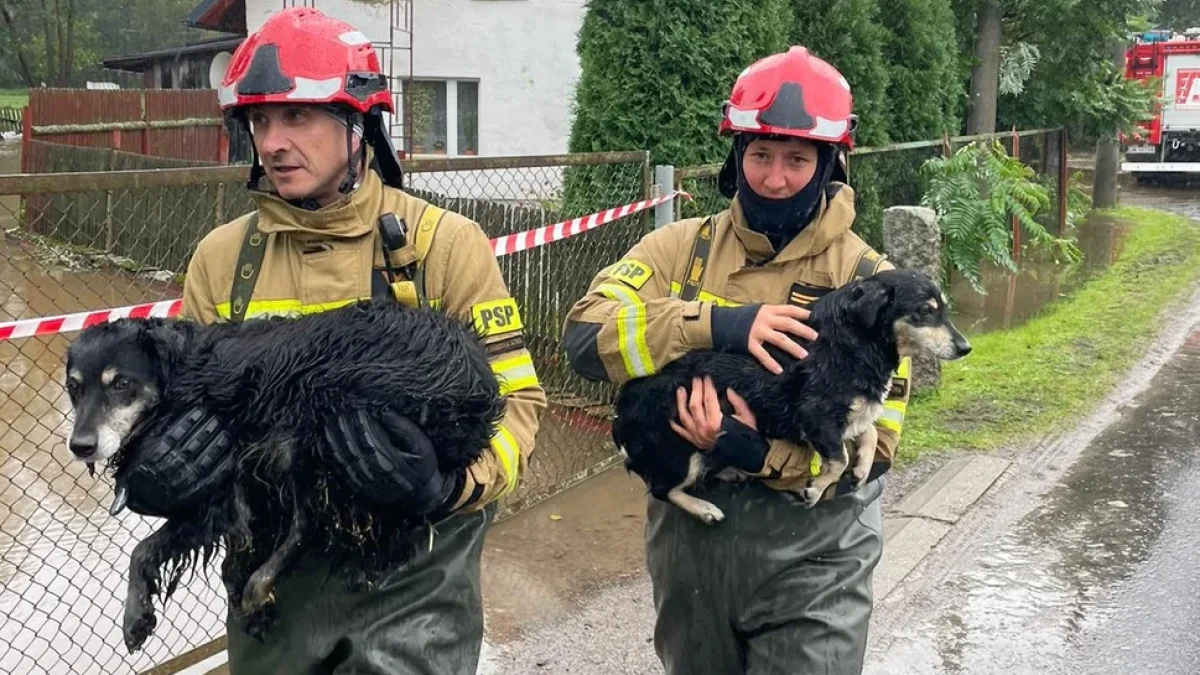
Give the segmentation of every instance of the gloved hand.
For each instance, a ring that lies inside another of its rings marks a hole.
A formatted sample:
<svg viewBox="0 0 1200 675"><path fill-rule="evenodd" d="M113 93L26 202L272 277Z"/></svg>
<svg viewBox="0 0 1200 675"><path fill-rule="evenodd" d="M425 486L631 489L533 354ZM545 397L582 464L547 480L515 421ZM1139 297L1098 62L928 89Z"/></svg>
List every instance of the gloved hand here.
<svg viewBox="0 0 1200 675"><path fill-rule="evenodd" d="M378 415L370 415L360 410L341 415L325 429L327 461L356 494L377 505L398 504L418 515L442 511L461 489L465 475L446 475L439 470L436 453L432 443L415 423L389 409Z"/></svg>
<svg viewBox="0 0 1200 675"><path fill-rule="evenodd" d="M143 436L139 446L131 449L131 467L117 477L116 494L109 512L116 516L127 504L129 509L142 515L165 517L187 508L232 480L235 467L234 440L224 429L222 420L200 408L193 408L165 423L160 432L153 430Z"/></svg>
<svg viewBox="0 0 1200 675"><path fill-rule="evenodd" d="M770 447L770 443L762 433L740 421L731 415L723 415L720 432L711 451L712 457L723 463L751 474L757 474L763 470Z"/></svg>

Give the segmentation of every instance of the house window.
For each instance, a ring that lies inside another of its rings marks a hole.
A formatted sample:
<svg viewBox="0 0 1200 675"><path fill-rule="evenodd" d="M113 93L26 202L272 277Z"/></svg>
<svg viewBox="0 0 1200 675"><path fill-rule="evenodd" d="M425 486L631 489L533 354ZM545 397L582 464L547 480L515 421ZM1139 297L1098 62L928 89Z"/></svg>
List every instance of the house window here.
<svg viewBox="0 0 1200 675"><path fill-rule="evenodd" d="M472 155L478 153L478 82L465 80L419 80L411 83L411 115L412 133L410 153L414 155Z"/></svg>

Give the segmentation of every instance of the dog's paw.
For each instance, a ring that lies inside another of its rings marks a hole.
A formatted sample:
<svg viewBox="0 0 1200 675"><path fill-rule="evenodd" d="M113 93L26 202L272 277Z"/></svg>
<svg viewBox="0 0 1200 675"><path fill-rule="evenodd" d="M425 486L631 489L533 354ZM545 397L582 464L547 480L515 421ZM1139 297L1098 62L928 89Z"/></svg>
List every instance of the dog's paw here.
<svg viewBox="0 0 1200 675"><path fill-rule="evenodd" d="M250 579L241 598L241 605L242 613L247 617L267 611L274 603L274 579L256 572Z"/></svg>
<svg viewBox="0 0 1200 675"><path fill-rule="evenodd" d="M800 502L807 508L812 508L820 501L823 491L814 487L808 487L800 492Z"/></svg>
<svg viewBox="0 0 1200 675"><path fill-rule="evenodd" d="M265 641L266 636L274 619L274 603L268 603L254 612L245 614L243 620L243 626L245 633L255 640L261 643Z"/></svg>
<svg viewBox="0 0 1200 675"><path fill-rule="evenodd" d="M860 489L865 485L870 474L870 468L869 466L865 468L855 468L852 473L854 481L855 489Z"/></svg>
<svg viewBox="0 0 1200 675"><path fill-rule="evenodd" d="M719 508L712 504L706 502L698 508L698 512L694 514L703 522L709 525L714 525L721 522L725 519L725 514Z"/></svg>
<svg viewBox="0 0 1200 675"><path fill-rule="evenodd" d="M156 627L157 621L154 611L148 605L144 606L139 603L132 603L126 607L123 626L123 636L128 652L132 654L140 651L146 641Z"/></svg>

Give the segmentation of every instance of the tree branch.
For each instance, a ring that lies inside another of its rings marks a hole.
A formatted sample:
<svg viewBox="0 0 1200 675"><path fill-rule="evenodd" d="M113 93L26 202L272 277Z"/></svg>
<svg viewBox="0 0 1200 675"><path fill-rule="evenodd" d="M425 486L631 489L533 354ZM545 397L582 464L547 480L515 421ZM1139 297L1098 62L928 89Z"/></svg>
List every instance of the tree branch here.
<svg viewBox="0 0 1200 675"><path fill-rule="evenodd" d="M29 62L17 33L15 26L14 13L8 4L7 0L0 0L0 17L2 17L11 37L16 55L22 72L22 76L26 83L27 87L35 87L36 83Z"/></svg>

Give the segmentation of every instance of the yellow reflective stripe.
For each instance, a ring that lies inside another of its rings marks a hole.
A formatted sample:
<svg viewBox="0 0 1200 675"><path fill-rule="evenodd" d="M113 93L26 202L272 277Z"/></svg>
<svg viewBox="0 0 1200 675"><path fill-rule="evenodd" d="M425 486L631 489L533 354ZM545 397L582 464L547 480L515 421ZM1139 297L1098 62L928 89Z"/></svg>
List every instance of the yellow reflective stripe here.
<svg viewBox="0 0 1200 675"><path fill-rule="evenodd" d="M355 302L360 299L351 299L321 303L316 303L305 305L295 299L283 299L279 300L270 300L250 301L244 318L264 315L277 316L314 314L338 308ZM217 303L216 309L219 316L224 319L230 319L230 302Z"/></svg>
<svg viewBox="0 0 1200 675"><path fill-rule="evenodd" d="M500 380L500 396L506 396L512 392L538 385L538 380L531 357L527 352L512 357L493 362L490 367Z"/></svg>
<svg viewBox="0 0 1200 675"><path fill-rule="evenodd" d="M505 475L505 488L496 496L501 496L515 490L518 481L519 453L517 442L511 433L504 426L500 425L490 444L500 462Z"/></svg>
<svg viewBox="0 0 1200 675"><path fill-rule="evenodd" d="M598 286L596 290L607 297L620 301L624 305L641 305L643 302L636 292L622 284L617 284L605 283Z"/></svg>
<svg viewBox="0 0 1200 675"><path fill-rule="evenodd" d="M881 417L877 420L877 424L898 434L901 432L906 412L907 402L902 398L886 399L884 403L884 409ZM911 357L903 357L900 362L893 376L895 379L909 380L911 372Z"/></svg>
<svg viewBox="0 0 1200 675"><path fill-rule="evenodd" d="M624 306L618 311L616 316L620 349L626 368L627 374L634 378L649 376L655 372L645 335L646 329L645 305L634 305Z"/></svg>
<svg viewBox="0 0 1200 675"><path fill-rule="evenodd" d="M891 430L897 433L901 432L905 414L905 404L901 401L890 401L885 403L883 412L876 422L878 425Z"/></svg>
<svg viewBox="0 0 1200 675"><path fill-rule="evenodd" d="M655 372L646 337L646 322L645 305L637 294L624 285L612 284L601 284L596 290L607 297L618 300L622 305L616 316L618 339L618 348L621 354L627 374L632 378L645 377Z"/></svg>
<svg viewBox="0 0 1200 675"><path fill-rule="evenodd" d="M704 302L711 302L719 306L725 306L732 307L741 306L742 303L732 301L705 291L700 291L697 296L697 300ZM678 298L682 291L682 287L679 282L671 281L671 296Z"/></svg>
<svg viewBox="0 0 1200 675"><path fill-rule="evenodd" d="M815 476L819 475L821 470L822 462L820 454L814 449L811 451L810 464L810 475Z"/></svg>

